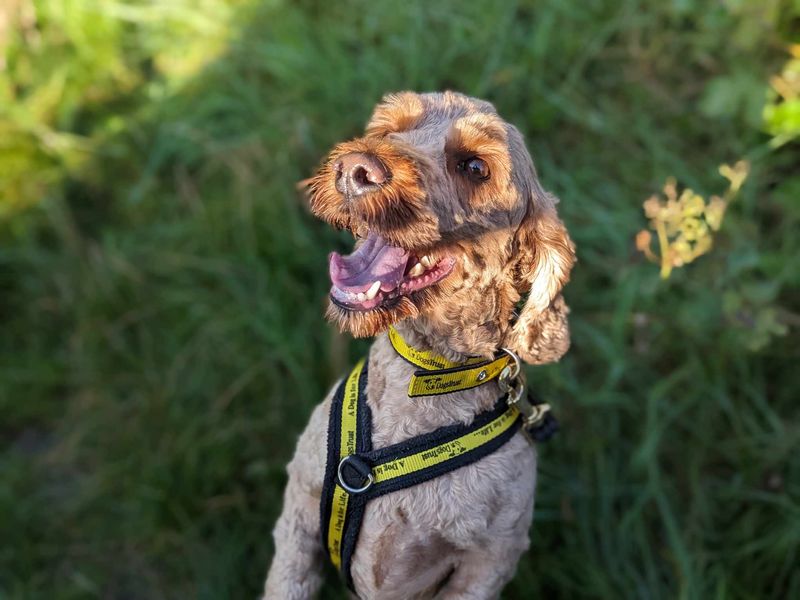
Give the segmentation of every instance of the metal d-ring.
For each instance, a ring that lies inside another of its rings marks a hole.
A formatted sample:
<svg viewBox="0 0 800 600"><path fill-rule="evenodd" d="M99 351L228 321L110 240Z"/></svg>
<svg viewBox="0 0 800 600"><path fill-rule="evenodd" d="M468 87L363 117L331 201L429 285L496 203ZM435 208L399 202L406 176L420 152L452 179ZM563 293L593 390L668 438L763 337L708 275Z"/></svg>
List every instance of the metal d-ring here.
<svg viewBox="0 0 800 600"><path fill-rule="evenodd" d="M501 348L514 362L505 366L502 370L498 378L498 383L503 391L508 395L507 400L508 404L519 408L520 404L520 400L524 392L525 385L521 359L515 352L507 348Z"/></svg>
<svg viewBox="0 0 800 600"><path fill-rule="evenodd" d="M374 477L371 471L367 474L367 482L361 488L354 488L345 483L342 470L347 461L353 458L353 455L347 455L341 459L337 469L337 478L340 486L349 493L354 494L359 494L364 492L370 488L374 482Z"/></svg>
<svg viewBox="0 0 800 600"><path fill-rule="evenodd" d="M513 351L504 347L500 349L510 356L513 361L513 365L509 364L504 367L500 373L498 380L505 391L509 391L513 386L510 382L516 379L522 371L522 363L520 357Z"/></svg>

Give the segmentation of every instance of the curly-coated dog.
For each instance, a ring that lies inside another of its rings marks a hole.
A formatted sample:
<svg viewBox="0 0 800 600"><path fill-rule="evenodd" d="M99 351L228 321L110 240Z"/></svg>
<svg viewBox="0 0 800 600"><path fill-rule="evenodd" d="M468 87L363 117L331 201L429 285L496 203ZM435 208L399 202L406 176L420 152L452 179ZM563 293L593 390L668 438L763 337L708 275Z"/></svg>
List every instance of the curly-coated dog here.
<svg viewBox="0 0 800 600"><path fill-rule="evenodd" d="M468 389L410 397L409 382L420 373L385 332L389 329L410 348L463 366L478 358L495 361L505 347L530 365L556 361L569 349L568 310L561 295L574 261L574 247L556 212L556 199L542 188L520 132L501 118L490 103L452 92L420 94L405 92L387 95L376 108L363 137L337 145L317 174L306 182L312 212L335 227L349 229L358 239L352 255L330 254L331 287L328 317L354 336L377 336L368 355L365 394L372 446L381 449L455 425L466 427L496 406L503 391L496 377ZM346 577L359 598L496 598L513 575L520 556L528 548L536 475L536 452L520 430L484 457L412 486L374 497L365 506ZM276 551L266 582L266 598L285 600L312 598L321 586L325 548L320 506L328 502L325 489L333 405L337 400L336 389L316 408L291 460L283 510L274 532Z"/></svg>

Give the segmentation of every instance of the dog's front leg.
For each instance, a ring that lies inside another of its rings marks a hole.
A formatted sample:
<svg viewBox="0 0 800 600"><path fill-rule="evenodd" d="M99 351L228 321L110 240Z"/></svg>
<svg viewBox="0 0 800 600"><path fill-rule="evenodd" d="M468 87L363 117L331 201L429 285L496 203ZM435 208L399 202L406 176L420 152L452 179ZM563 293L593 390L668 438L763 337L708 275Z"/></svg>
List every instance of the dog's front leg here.
<svg viewBox="0 0 800 600"><path fill-rule="evenodd" d="M527 546L527 543L510 545L498 543L479 551L477 550L466 555L449 581L436 597L439 600L494 600L500 597L501 590L513 577L520 556Z"/></svg>
<svg viewBox="0 0 800 600"><path fill-rule="evenodd" d="M437 596L437 600L492 600L498 598L504 586L513 578L520 557L529 547L529 530L533 515L532 507L535 484L535 459L533 454L524 453L523 457L509 462L516 468L508 473L509 480L517 483L515 489L506 489L503 496L495 502L505 502L494 516L494 526L488 538L483 540L464 555L452 577Z"/></svg>
<svg viewBox="0 0 800 600"><path fill-rule="evenodd" d="M321 583L321 558L319 535L318 512L319 500L301 489L290 481L285 494L284 509L273 532L275 543L275 554L266 580L264 600L308 600L315 597Z"/></svg>
<svg viewBox="0 0 800 600"><path fill-rule="evenodd" d="M294 457L288 467L289 479L285 492L283 511L277 522L273 533L275 544L275 554L267 577L264 600L307 600L316 596L322 581L323 554L320 539L320 501L324 472L327 425L327 416L330 410L330 396L313 412L309 425L300 437Z"/></svg>

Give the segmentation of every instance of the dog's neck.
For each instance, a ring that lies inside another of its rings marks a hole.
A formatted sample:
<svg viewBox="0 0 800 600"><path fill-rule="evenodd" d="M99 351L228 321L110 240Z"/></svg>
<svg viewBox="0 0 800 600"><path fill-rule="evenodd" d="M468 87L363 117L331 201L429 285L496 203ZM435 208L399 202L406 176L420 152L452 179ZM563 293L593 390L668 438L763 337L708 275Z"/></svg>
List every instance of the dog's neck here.
<svg viewBox="0 0 800 600"><path fill-rule="evenodd" d="M367 400L372 410L373 424L373 442L376 448L400 442L413 436L430 432L437 428L455 423L470 423L476 414L491 409L501 393L496 381L470 389L440 395L409 397L408 390L412 376L419 368L400 355L391 344L388 336L385 332L376 338L370 351L367 390ZM405 326L397 324L396 329L408 344L419 350L432 350L453 361L464 360L466 356L447 349L426 344L421 336Z"/></svg>
<svg viewBox="0 0 800 600"><path fill-rule="evenodd" d="M441 355L454 362L461 362L470 357L478 356L489 358L499 349L501 336L498 328L493 324L485 324L472 327L459 327L457 331L451 328L443 330L425 318L405 319L396 324L395 328L411 346L421 350L429 350Z"/></svg>

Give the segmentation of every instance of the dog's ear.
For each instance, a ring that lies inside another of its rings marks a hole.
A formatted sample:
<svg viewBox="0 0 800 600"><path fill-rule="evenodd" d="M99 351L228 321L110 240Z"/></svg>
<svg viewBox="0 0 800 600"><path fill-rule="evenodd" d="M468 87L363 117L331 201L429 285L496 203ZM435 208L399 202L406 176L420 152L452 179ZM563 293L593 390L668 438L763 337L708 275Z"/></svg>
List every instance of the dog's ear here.
<svg viewBox="0 0 800 600"><path fill-rule="evenodd" d="M523 298L527 297L515 323L507 334L504 345L514 351L528 364L541 364L558 361L568 349L570 341L567 317L569 311L561 295L561 290L568 280L575 258L575 247L556 212L556 199L536 186L525 216L515 236L514 242L516 258L514 273L514 285Z"/></svg>

